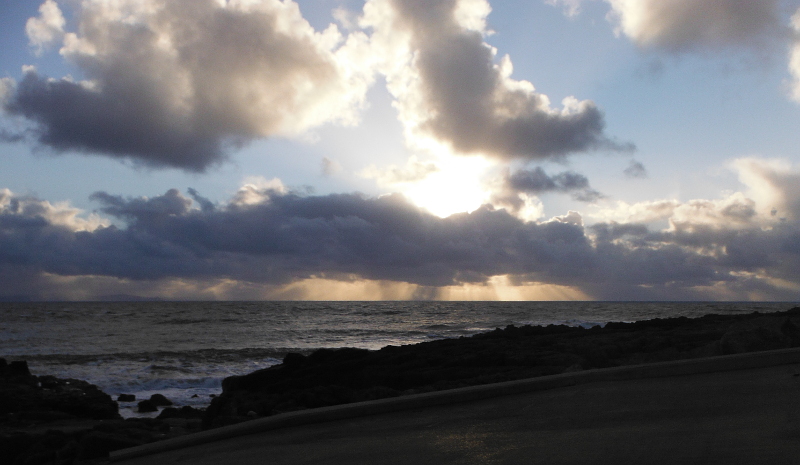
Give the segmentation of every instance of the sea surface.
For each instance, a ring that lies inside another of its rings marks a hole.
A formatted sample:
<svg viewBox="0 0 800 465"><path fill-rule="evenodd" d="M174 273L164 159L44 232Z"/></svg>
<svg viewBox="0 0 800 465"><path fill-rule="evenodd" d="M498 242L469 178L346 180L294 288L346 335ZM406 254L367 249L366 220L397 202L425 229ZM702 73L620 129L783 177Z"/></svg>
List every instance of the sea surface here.
<svg viewBox="0 0 800 465"><path fill-rule="evenodd" d="M93 302L63 303L0 303L0 357L10 360L27 360L33 374L82 379L97 385L115 398L120 393L135 394L140 401L154 393L162 393L179 405L206 406L213 395L221 393L221 379L278 364L287 352L309 353L318 348L358 347L375 350L388 345L411 344L438 339L466 336L507 326L560 324L589 327L613 321L631 321L682 316L697 317L710 313L731 314L786 311L796 304L780 303L501 302ZM146 416L135 413L135 403L120 404L122 416Z"/></svg>

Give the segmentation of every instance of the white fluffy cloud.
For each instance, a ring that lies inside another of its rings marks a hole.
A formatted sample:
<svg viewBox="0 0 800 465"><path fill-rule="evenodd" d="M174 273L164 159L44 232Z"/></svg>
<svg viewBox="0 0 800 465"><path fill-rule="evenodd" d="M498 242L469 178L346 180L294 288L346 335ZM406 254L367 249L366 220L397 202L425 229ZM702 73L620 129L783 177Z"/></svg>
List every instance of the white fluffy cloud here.
<svg viewBox="0 0 800 465"><path fill-rule="evenodd" d="M800 171L784 160L768 160L751 158L736 159L732 164L732 168L738 173L740 181L748 187L747 196L755 200L759 207L759 211L761 215L796 221L800 219Z"/></svg>
<svg viewBox="0 0 800 465"><path fill-rule="evenodd" d="M62 34L63 18L56 3L49 0L42 5L41 16L28 21L30 43L41 46L63 36L62 56L81 70L88 80L76 83L68 79L50 80L30 71L16 87L16 92L5 106L10 113L24 116L38 124L40 142L61 150L79 150L128 157L154 166L165 165L199 171L224 158L226 144L239 144L258 137L293 136L326 122L354 123L373 77L368 55L367 38L363 33L351 33L345 38L334 25L321 32L314 31L293 1L266 0L221 2L213 0L83 0L76 9L77 29Z"/></svg>
<svg viewBox="0 0 800 465"><path fill-rule="evenodd" d="M37 49L37 52L41 52L43 48L59 41L63 38L66 21L57 3L53 0L47 0L39 7L40 16L31 18L27 21L25 29L31 45Z"/></svg>
<svg viewBox="0 0 800 465"><path fill-rule="evenodd" d="M50 202L32 197L15 195L8 188L0 189L0 216L23 218L38 218L50 225L65 228L71 232L94 231L101 227L108 227L111 223L106 219L102 218L95 214L83 215L84 212L65 203L50 204Z"/></svg>
<svg viewBox="0 0 800 465"><path fill-rule="evenodd" d="M83 0L74 4L75 28L68 31L58 3L47 0L27 26L30 43L39 49L60 41L60 53L86 80L50 79L30 68L20 82L4 86L4 111L33 121L38 141L59 151L75 150L131 159L151 166L171 166L199 172L225 159L229 148L257 138L298 135L326 123L355 124L365 103L366 93L378 72L385 75L410 146L466 154L481 153L501 159L560 158L570 153L596 149L625 150L633 146L614 142L604 134L604 116L592 101L567 97L557 109L528 82L511 79L512 67L509 57L496 60L494 49L484 42L489 4L486 0L445 0L425 1L367 0L357 28L352 16L341 11L336 15L350 31L345 35L333 24L318 32L310 25L292 0Z"/></svg>
<svg viewBox="0 0 800 465"><path fill-rule="evenodd" d="M788 44L790 50L788 68L792 77L789 87L789 96L800 103L800 11L795 0L761 0L753 1L731 0L602 0L611 6L607 19L615 25L616 33L627 37L642 48L658 50L670 53L681 53L727 49L751 49L763 53L773 54ZM579 13L583 2L593 0L545 0L549 4L563 7L566 15L573 16ZM788 22L785 15L792 8L798 9Z"/></svg>
<svg viewBox="0 0 800 465"><path fill-rule="evenodd" d="M669 229L709 227L716 229L729 229L734 230L752 228L772 228L776 223L800 220L800 171L787 161L771 159L742 158L731 161L729 166L737 175L744 188L742 191L731 193L720 199L695 199L684 202L676 200L661 200L641 202L633 204L619 201L612 207L598 209L590 216L596 221L626 224L655 224L667 222Z"/></svg>
<svg viewBox="0 0 800 465"><path fill-rule="evenodd" d="M732 46L749 46L758 45L766 39L782 35L786 28L781 19L781 0L761 0L753 1L731 0L603 0L612 7L607 18L616 25L617 32L625 35L641 46L676 52ZM573 16L579 13L582 2L590 0L546 0L547 4L563 6L567 15Z"/></svg>
<svg viewBox="0 0 800 465"><path fill-rule="evenodd" d="M793 41L790 52L789 67L790 72L793 78L791 84L790 94L793 100L800 103L800 8L798 8L792 18Z"/></svg>
<svg viewBox="0 0 800 465"><path fill-rule="evenodd" d="M373 29L372 43L377 55L383 58L379 68L386 77L409 142L414 147L432 149L442 147L460 153L480 153L503 159L538 159L563 156L569 153L594 149L621 149L630 148L613 142L603 134L604 121L602 114L592 101L569 98L563 100L561 109L551 107L548 97L535 91L532 83L511 79L512 65L508 56L496 61L495 50L483 41L486 34L486 17L492 9L486 0L441 0L429 1L369 0L365 6L361 26Z"/></svg>
<svg viewBox="0 0 800 465"><path fill-rule="evenodd" d="M748 45L755 41L760 41L766 35L771 35L781 28L779 10L781 0L764 0L752 1L730 0L606 0L612 7L611 17L618 23L618 30L642 46L660 48L672 51L682 51L700 48L733 45Z"/></svg>

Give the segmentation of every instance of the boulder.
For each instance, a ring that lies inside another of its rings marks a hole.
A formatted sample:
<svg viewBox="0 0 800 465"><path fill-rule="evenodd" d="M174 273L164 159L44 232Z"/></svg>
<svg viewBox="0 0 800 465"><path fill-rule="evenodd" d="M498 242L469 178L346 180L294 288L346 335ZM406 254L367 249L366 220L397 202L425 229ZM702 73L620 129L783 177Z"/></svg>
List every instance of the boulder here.
<svg viewBox="0 0 800 465"><path fill-rule="evenodd" d="M150 397L149 401L153 403L154 405L159 406L171 406L174 404L171 401L161 394L154 394Z"/></svg>
<svg viewBox="0 0 800 465"><path fill-rule="evenodd" d="M136 399L135 395L129 394L120 394L117 399L118 402L132 402L136 401Z"/></svg>
<svg viewBox="0 0 800 465"><path fill-rule="evenodd" d="M119 417L117 404L106 394L94 385L80 380L56 378L52 376L35 376L31 375L26 362L12 362L10 363L0 363L0 415L4 414L24 412L38 412L42 418L49 416L43 412L58 412L80 418L95 419L110 419ZM64 417L54 413L51 417Z"/></svg>
<svg viewBox="0 0 800 465"><path fill-rule="evenodd" d="M154 412L158 411L158 406L150 400L143 400L138 403L137 407L138 407L137 411L140 413L145 413Z"/></svg>

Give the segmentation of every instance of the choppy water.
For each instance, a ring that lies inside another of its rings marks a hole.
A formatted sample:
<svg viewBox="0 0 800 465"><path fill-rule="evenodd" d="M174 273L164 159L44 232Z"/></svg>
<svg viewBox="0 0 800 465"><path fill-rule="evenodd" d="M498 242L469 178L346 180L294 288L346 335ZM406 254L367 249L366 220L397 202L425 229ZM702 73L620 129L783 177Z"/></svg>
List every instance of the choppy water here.
<svg viewBox="0 0 800 465"><path fill-rule="evenodd" d="M711 313L729 314L784 311L795 305L788 303L688 303L528 302L117 302L113 303L0 303L0 356L10 360L27 360L34 374L82 379L95 384L109 394L132 393L140 399L159 392L181 405L205 406L209 401L209 396L220 392L222 378L237 374L243 374L278 363L288 351L307 353L319 348L355 347L371 349L469 335L505 326L561 324L591 326L613 321L628 321L681 316L696 317ZM121 411L124 416L133 416L133 405L123 404Z"/></svg>

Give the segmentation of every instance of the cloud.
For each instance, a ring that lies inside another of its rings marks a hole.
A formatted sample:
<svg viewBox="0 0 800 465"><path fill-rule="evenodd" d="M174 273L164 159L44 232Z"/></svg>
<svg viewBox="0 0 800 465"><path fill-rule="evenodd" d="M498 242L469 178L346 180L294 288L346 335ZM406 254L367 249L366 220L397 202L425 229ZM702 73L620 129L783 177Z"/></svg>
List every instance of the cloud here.
<svg viewBox="0 0 800 465"><path fill-rule="evenodd" d="M6 112L25 117L37 125L40 142L59 151L75 150L127 158L154 167L169 166L199 172L226 158L226 148L260 137L293 136L326 122L354 124L373 76L366 59L366 35L355 32L344 38L334 26L317 33L304 18L295 2L272 0L221 2L210 0L123 0L111 3L100 0L86 0L76 9L77 32L65 32L60 53L69 62L78 67L87 80L47 79L31 69L4 102ZM42 5L42 17L29 20L28 34L32 44L43 45L58 38L57 4L51 0Z"/></svg>
<svg viewBox="0 0 800 465"><path fill-rule="evenodd" d="M548 97L536 92L531 82L512 80L512 65L509 56L495 61L496 51L484 42L487 16L492 9L485 0L447 0L425 1L369 0L365 6L361 26L374 29L371 40L378 56L385 57L378 69L386 76L389 90L395 98L407 139L412 146L430 149L442 146L463 154L479 153L506 160L558 158L574 152L602 149L611 150L631 150L633 145L617 143L605 135L603 115L593 102L569 97L563 100L561 110L551 107Z"/></svg>
<svg viewBox="0 0 800 465"><path fill-rule="evenodd" d="M788 25L785 17L786 9L795 5L795 1L777 0L743 1L738 0L603 0L611 7L606 19L614 24L616 33L627 37L641 48L673 54L704 52L718 53L723 50L748 50L756 52L760 58L772 55L788 43L790 50L788 67L792 77L789 93L793 100L800 102L800 24L800 8L796 11ZM566 15L574 16L580 13L582 3L589 0L545 0L549 4L563 7Z"/></svg>
<svg viewBox="0 0 800 465"><path fill-rule="evenodd" d="M0 189L0 215L12 215L18 218L37 218L45 224L55 227L62 227L72 232L94 231L102 227L106 227L111 223L94 214L90 215L86 218L81 216L81 211L64 203L51 204L50 202L38 199L32 196L24 196L16 195L8 189Z"/></svg>
<svg viewBox="0 0 800 465"><path fill-rule="evenodd" d="M330 159L326 157L323 157L322 162L322 172L323 176L329 177L334 175L342 170L341 165L335 160Z"/></svg>
<svg viewBox="0 0 800 465"><path fill-rule="evenodd" d="M494 205L510 208L514 212L518 212L524 207L527 198L553 192L560 193L570 193L573 199L583 202L594 202L604 197L601 193L591 188L589 181L584 175L571 171L562 172L552 176L548 175L540 166L531 170L523 169L513 172L506 172L503 176L500 186L496 191L492 199Z"/></svg>
<svg viewBox="0 0 800 465"><path fill-rule="evenodd" d="M11 143L16 143L25 141L27 139L23 133L13 132L3 128L0 128L0 142Z"/></svg>
<svg viewBox="0 0 800 465"><path fill-rule="evenodd" d="M643 178L647 178L648 174L646 168L642 163L635 160L631 160L628 167L622 172L628 177L631 178L637 178L641 179Z"/></svg>
<svg viewBox="0 0 800 465"><path fill-rule="evenodd" d="M799 7L792 17L791 22L793 33L793 41L790 49L789 68L792 78L790 93L791 98L800 104L800 9Z"/></svg>
<svg viewBox="0 0 800 465"><path fill-rule="evenodd" d="M603 114L592 101L566 97L557 109L527 81L513 80L511 58L496 59L496 50L485 43L487 15L492 11L486 0L438 0L430 2L407 2L396 0L368 0L356 27L353 16L340 9L336 16L349 32L344 36L333 23L322 32L315 31L292 0L264 0L221 2L214 0L121 0L117 2L87 0L75 5L75 29L68 30L57 2L47 0L26 27L31 45L40 49L59 42L62 58L79 69L82 80L48 78L29 68L20 82L3 83L4 112L25 118L33 125L38 142L59 152L80 151L126 159L152 167L174 167L197 172L224 161L231 150L257 138L297 136L324 123L356 124L377 72L385 75L409 144L415 148L437 148L464 154L482 153L502 160L560 158L572 153L593 150L632 150L634 145L619 143L605 135Z"/></svg>
<svg viewBox="0 0 800 465"><path fill-rule="evenodd" d="M768 160L752 158L742 158L733 161L730 166L738 175L740 181L748 187L747 196L754 199L760 207L760 215L768 215L793 220L800 220L800 173L789 162L781 160Z"/></svg>
<svg viewBox="0 0 800 465"><path fill-rule="evenodd" d="M39 8L40 17L28 18L25 29L31 45L35 47L38 53L41 53L45 47L53 44L62 39L64 34L64 27L66 22L60 9L54 0L46 0Z"/></svg>
<svg viewBox="0 0 800 465"><path fill-rule="evenodd" d="M416 156L410 156L405 167L399 167L395 165L391 165L385 169L379 169L374 164L361 171L360 175L366 178L374 179L381 185L390 186L399 184L414 183L424 180L431 174L439 172L440 168L434 162L422 162L418 160Z"/></svg>
<svg viewBox="0 0 800 465"><path fill-rule="evenodd" d="M581 12L581 5L584 0L545 0L545 3L550 5L557 6L561 5L564 9L564 13L568 16L573 17L577 15Z"/></svg>
<svg viewBox="0 0 800 465"><path fill-rule="evenodd" d="M746 2L738 0L606 0L612 7L611 18L617 23L618 31L626 35L639 45L645 47L651 47L672 52L681 52L708 48L712 49L730 46L750 46L763 42L785 28L781 23L780 14L781 0L765 0Z"/></svg>
<svg viewBox="0 0 800 465"><path fill-rule="evenodd" d="M485 209L444 219L422 211L397 194L374 199L348 194L310 197L261 189L261 202L245 204L234 200L216 208L195 209L192 200L173 189L158 197L128 199L100 192L92 198L102 203L101 212L125 221L129 225L123 230L112 225L83 231L56 223L36 211L4 208L0 214L0 263L7 265L22 262L42 272L64 275L93 275L136 280L183 279L222 279L279 284L317 277L399 281L429 286L485 282L489 277L511 270L533 272L545 266L558 275L569 277L577 263L557 259L560 255L587 252L588 243L580 228L568 223L525 224L501 210ZM18 200L9 194L8 206Z"/></svg>
<svg viewBox="0 0 800 465"><path fill-rule="evenodd" d="M733 47L759 48L776 39L785 40L787 29L782 18L782 0L764 0L745 2L738 0L603 0L612 7L606 19L615 24L617 33L626 35L639 46L677 53ZM573 16L580 12L582 3L590 0L546 0L547 4L563 6L566 15Z"/></svg>
<svg viewBox="0 0 800 465"><path fill-rule="evenodd" d="M626 207L630 214L588 225L577 211L543 221L525 221L504 210L485 206L475 211L440 218L417 207L398 194L371 199L357 194L303 195L285 189L278 180L251 182L226 203L213 204L193 190L187 196L174 189L156 197L125 198L100 191L93 195L101 214L116 218L114 223L96 215L88 216L68 206L0 190L0 276L25 276L30 296L51 295L48 286L63 290L68 279L112 283L116 293L125 293L125 285L138 294L184 295L190 291L203 296L251 296L259 286L280 293L306 282L382 283L436 296L439 289L489 285L502 275L512 282L560 286L596 299L799 298L800 292L800 223L795 215L800 204L796 169L771 162L744 161L734 163L752 195L738 192L719 199L697 199L686 202L666 201ZM0 295L17 295L21 288L0 281ZM517 181L531 188L551 188L546 179ZM760 199L776 199L787 214L771 215L772 203L762 204ZM221 290L218 294L201 292L204 286ZM655 227L647 221L666 221L666 227ZM562 185L583 183L561 180Z"/></svg>

